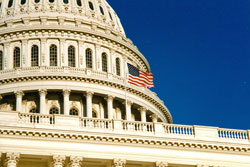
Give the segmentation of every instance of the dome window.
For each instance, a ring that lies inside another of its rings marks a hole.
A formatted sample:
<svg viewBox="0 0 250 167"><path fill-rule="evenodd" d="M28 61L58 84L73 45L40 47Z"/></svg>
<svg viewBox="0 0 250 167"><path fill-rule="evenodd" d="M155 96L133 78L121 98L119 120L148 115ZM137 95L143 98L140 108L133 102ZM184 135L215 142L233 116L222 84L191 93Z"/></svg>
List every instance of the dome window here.
<svg viewBox="0 0 250 167"><path fill-rule="evenodd" d="M120 66L120 59L118 58L116 58L116 75L120 76L121 75Z"/></svg>
<svg viewBox="0 0 250 167"><path fill-rule="evenodd" d="M49 112L49 114L59 114L59 112L58 108L54 107L52 107Z"/></svg>
<svg viewBox="0 0 250 167"><path fill-rule="evenodd" d="M87 50L86 48L86 68L92 68L92 50L88 48Z"/></svg>
<svg viewBox="0 0 250 167"><path fill-rule="evenodd" d="M26 2L26 0L21 0L21 5L24 5Z"/></svg>
<svg viewBox="0 0 250 167"><path fill-rule="evenodd" d="M14 49L13 56L13 68L21 67L20 66L20 48L19 47L15 47Z"/></svg>
<svg viewBox="0 0 250 167"><path fill-rule="evenodd" d="M33 45L31 49L31 66L34 67L39 65L39 49L37 45Z"/></svg>
<svg viewBox="0 0 250 167"><path fill-rule="evenodd" d="M103 72L107 72L107 54L106 53L102 53L102 70Z"/></svg>
<svg viewBox="0 0 250 167"><path fill-rule="evenodd" d="M111 13L109 11L109 16L112 21L113 19Z"/></svg>
<svg viewBox="0 0 250 167"><path fill-rule="evenodd" d="M41 1L39 0L34 0L35 3L39 3Z"/></svg>
<svg viewBox="0 0 250 167"><path fill-rule="evenodd" d="M68 49L68 66L73 67L75 67L75 47L73 46L69 46Z"/></svg>
<svg viewBox="0 0 250 167"><path fill-rule="evenodd" d="M2 2L0 2L0 10L1 8Z"/></svg>
<svg viewBox="0 0 250 167"><path fill-rule="evenodd" d="M101 14L104 15L104 11L102 7L100 6L99 6Z"/></svg>
<svg viewBox="0 0 250 167"><path fill-rule="evenodd" d="M70 109L70 115L78 116L78 110L74 108Z"/></svg>
<svg viewBox="0 0 250 167"><path fill-rule="evenodd" d="M11 8L13 4L13 0L9 0L8 7L9 8Z"/></svg>
<svg viewBox="0 0 250 167"><path fill-rule="evenodd" d="M0 51L0 70L3 70L3 53L4 52Z"/></svg>
<svg viewBox="0 0 250 167"><path fill-rule="evenodd" d="M68 4L70 2L67 0L63 0L64 4Z"/></svg>
<svg viewBox="0 0 250 167"><path fill-rule="evenodd" d="M55 45L51 45L50 48L50 66L57 66L57 46Z"/></svg>
<svg viewBox="0 0 250 167"><path fill-rule="evenodd" d="M82 4L81 0L75 0L77 1L77 5L80 6L82 6Z"/></svg>
<svg viewBox="0 0 250 167"><path fill-rule="evenodd" d="M87 3L89 4L89 8L92 10L94 10L94 7L92 2L90 1Z"/></svg>
<svg viewBox="0 0 250 167"><path fill-rule="evenodd" d="M49 0L50 3L54 3L54 0Z"/></svg>

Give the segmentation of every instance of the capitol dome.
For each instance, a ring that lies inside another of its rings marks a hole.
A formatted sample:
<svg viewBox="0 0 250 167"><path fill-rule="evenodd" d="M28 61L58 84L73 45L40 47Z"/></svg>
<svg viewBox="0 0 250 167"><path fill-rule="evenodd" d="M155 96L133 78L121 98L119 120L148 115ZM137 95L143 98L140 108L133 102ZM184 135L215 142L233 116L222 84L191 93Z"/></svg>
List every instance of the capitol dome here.
<svg viewBox="0 0 250 167"><path fill-rule="evenodd" d="M118 17L114 11L105 0L1 0L0 11L0 93L1 97L0 106L0 111L10 110L22 113L29 113L47 115L51 114L72 115L86 118L109 119L123 119L128 121L159 122L172 123L171 115L163 102L159 99L155 93L146 88L134 86L127 83L127 62L145 72L150 72L149 64L145 58L125 35L123 28Z"/></svg>

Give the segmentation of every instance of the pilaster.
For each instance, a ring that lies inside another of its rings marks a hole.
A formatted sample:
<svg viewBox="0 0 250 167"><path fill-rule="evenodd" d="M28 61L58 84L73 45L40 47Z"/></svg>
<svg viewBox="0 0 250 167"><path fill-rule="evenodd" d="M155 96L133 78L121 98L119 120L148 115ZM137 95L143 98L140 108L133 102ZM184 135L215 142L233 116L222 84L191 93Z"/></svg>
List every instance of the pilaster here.
<svg viewBox="0 0 250 167"><path fill-rule="evenodd" d="M22 57L21 61L21 65L22 63L21 67L27 67L28 65L28 61L27 63L28 57L28 52L27 54L28 48L28 40L22 40L22 47L21 52L22 50L21 56L22 54L21 59Z"/></svg>
<svg viewBox="0 0 250 167"><path fill-rule="evenodd" d="M17 167L18 162L19 160L20 154L18 153L7 153L6 155L5 166L8 167Z"/></svg>
<svg viewBox="0 0 250 167"><path fill-rule="evenodd" d="M58 155L54 155L53 158L51 165L53 167L63 167L64 166L66 157L64 156Z"/></svg>
<svg viewBox="0 0 250 167"><path fill-rule="evenodd" d="M126 160L124 159L115 159L114 158L112 167L125 167L126 163Z"/></svg>
<svg viewBox="0 0 250 167"><path fill-rule="evenodd" d="M40 64L41 66L45 66L49 64L47 62L46 59L46 45L47 39L45 38L41 38L41 49L40 60Z"/></svg>
<svg viewBox="0 0 250 167"><path fill-rule="evenodd" d="M83 157L75 156L71 156L70 159L69 166L72 167L81 167L83 162Z"/></svg>
<svg viewBox="0 0 250 167"><path fill-rule="evenodd" d="M156 167L168 167L168 163L164 161L157 161L156 163Z"/></svg>

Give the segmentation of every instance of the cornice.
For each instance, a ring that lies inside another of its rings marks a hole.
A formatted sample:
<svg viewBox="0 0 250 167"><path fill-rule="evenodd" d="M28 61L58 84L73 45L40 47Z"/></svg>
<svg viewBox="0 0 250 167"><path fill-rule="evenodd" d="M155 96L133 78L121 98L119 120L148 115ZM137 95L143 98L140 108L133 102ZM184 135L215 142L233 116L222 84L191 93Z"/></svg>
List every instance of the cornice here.
<svg viewBox="0 0 250 167"><path fill-rule="evenodd" d="M166 138L152 138L141 136L124 136L117 134L114 136L106 136L103 134L89 134L85 131L83 135L78 132L73 132L69 133L63 132L53 132L48 130L44 131L39 131L38 129L34 130L22 129L11 129L0 127L0 137L28 139L36 140L40 140L53 141L53 140L67 142L90 143L120 145L127 146L142 147L146 147L162 149L171 149L183 151L190 151L209 152L213 152L231 154L235 154L250 155L250 146L232 144L230 143L212 142L192 140L192 139L187 140L186 138L185 140Z"/></svg>

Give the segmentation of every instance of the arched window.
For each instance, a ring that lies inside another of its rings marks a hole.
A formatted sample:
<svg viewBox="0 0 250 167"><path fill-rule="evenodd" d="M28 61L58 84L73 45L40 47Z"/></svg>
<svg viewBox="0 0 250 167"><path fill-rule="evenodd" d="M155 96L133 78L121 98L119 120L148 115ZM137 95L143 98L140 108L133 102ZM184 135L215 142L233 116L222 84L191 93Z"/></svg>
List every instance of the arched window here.
<svg viewBox="0 0 250 167"><path fill-rule="evenodd" d="M4 52L0 51L0 70L3 70L3 53Z"/></svg>
<svg viewBox="0 0 250 167"><path fill-rule="evenodd" d="M54 107L52 107L49 112L49 114L59 114L59 112L58 108Z"/></svg>
<svg viewBox="0 0 250 167"><path fill-rule="evenodd" d="M107 54L106 53L102 53L102 70L103 72L107 72Z"/></svg>
<svg viewBox="0 0 250 167"><path fill-rule="evenodd" d="M64 4L68 4L70 2L67 0L63 0Z"/></svg>
<svg viewBox="0 0 250 167"><path fill-rule="evenodd" d="M2 3L1 1L0 4L0 8L1 10Z"/></svg>
<svg viewBox="0 0 250 167"><path fill-rule="evenodd" d="M34 0L35 3L39 3L41 1L39 0Z"/></svg>
<svg viewBox="0 0 250 167"><path fill-rule="evenodd" d="M8 7L9 8L11 8L13 4L13 0L9 0Z"/></svg>
<svg viewBox="0 0 250 167"><path fill-rule="evenodd" d="M28 112L33 113L39 113L37 109L38 108L33 108Z"/></svg>
<svg viewBox="0 0 250 167"><path fill-rule="evenodd" d="M55 45L51 45L50 48L50 66L57 66L57 46Z"/></svg>
<svg viewBox="0 0 250 167"><path fill-rule="evenodd" d="M86 68L92 68L92 50L88 48L87 50L86 48Z"/></svg>
<svg viewBox="0 0 250 167"><path fill-rule="evenodd" d="M82 6L82 4L81 0L75 0L77 1L77 5L80 6Z"/></svg>
<svg viewBox="0 0 250 167"><path fill-rule="evenodd" d="M32 67L40 65L39 64L39 49L37 45L33 45L31 49L31 65Z"/></svg>
<svg viewBox="0 0 250 167"><path fill-rule="evenodd" d="M92 2L90 1L87 3L89 4L89 8L92 10L94 10L94 6Z"/></svg>
<svg viewBox="0 0 250 167"><path fill-rule="evenodd" d="M14 49L13 56L13 68L20 67L20 48L19 47L15 47Z"/></svg>
<svg viewBox="0 0 250 167"><path fill-rule="evenodd" d="M104 11L102 7L100 6L99 6L101 14L104 15Z"/></svg>
<svg viewBox="0 0 250 167"><path fill-rule="evenodd" d="M26 2L26 0L21 0L21 5L24 5Z"/></svg>
<svg viewBox="0 0 250 167"><path fill-rule="evenodd" d="M73 108L71 109L70 110L70 115L73 115L78 116L78 110L74 108Z"/></svg>
<svg viewBox="0 0 250 167"><path fill-rule="evenodd" d="M71 46L68 47L68 66L73 67L75 67L75 47L71 45Z"/></svg>
<svg viewBox="0 0 250 167"><path fill-rule="evenodd" d="M49 0L50 3L54 3L54 0Z"/></svg>
<svg viewBox="0 0 250 167"><path fill-rule="evenodd" d="M109 16L112 21L113 19L111 13L109 11Z"/></svg>
<svg viewBox="0 0 250 167"><path fill-rule="evenodd" d="M118 58L116 58L116 73L119 77L121 75L120 68L120 59Z"/></svg>

